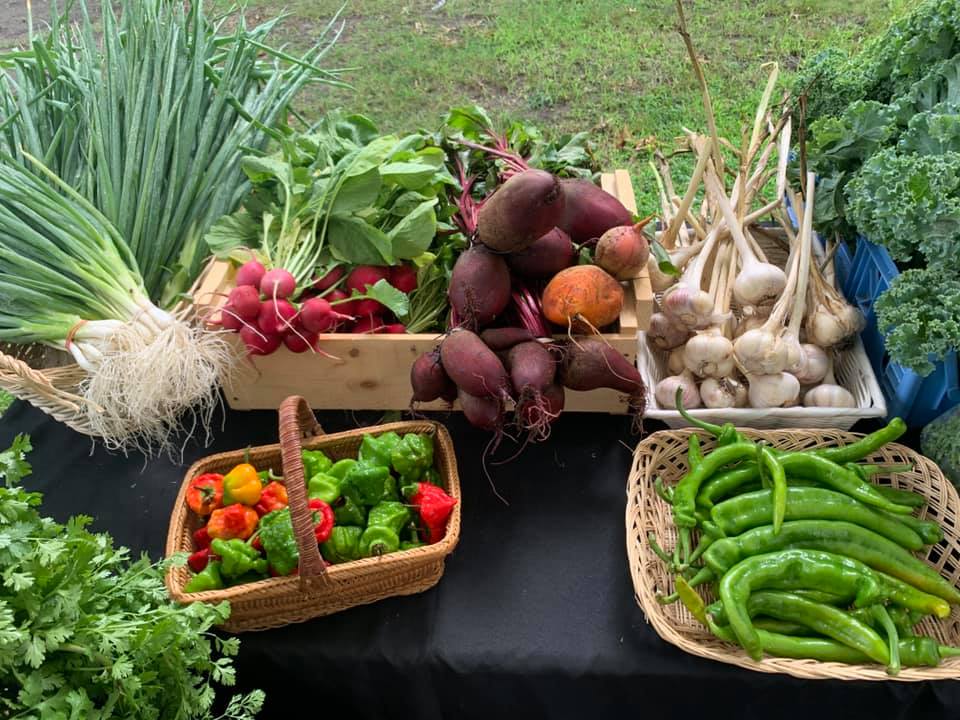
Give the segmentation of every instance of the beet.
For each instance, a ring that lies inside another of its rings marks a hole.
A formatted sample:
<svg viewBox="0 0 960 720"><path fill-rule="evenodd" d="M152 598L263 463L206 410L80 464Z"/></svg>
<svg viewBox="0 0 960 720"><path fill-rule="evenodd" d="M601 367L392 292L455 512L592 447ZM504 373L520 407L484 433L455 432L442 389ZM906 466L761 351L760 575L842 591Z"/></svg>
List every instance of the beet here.
<svg viewBox="0 0 960 720"><path fill-rule="evenodd" d="M516 344L509 352L509 362L511 383L516 393L521 396L526 392L540 392L553 383L556 371L555 363L549 352L543 344L535 341Z"/></svg>
<svg viewBox="0 0 960 720"><path fill-rule="evenodd" d="M569 235L561 229L555 227L523 251L506 256L506 261L511 270L515 273L528 278L541 279L547 279L576 262L576 252Z"/></svg>
<svg viewBox="0 0 960 720"><path fill-rule="evenodd" d="M462 410L468 422L473 426L483 430L500 432L503 424L503 407L501 401L497 398L473 396L460 389L457 396Z"/></svg>
<svg viewBox="0 0 960 720"><path fill-rule="evenodd" d="M546 439L549 434L549 427L562 412L565 402L565 392L563 386L556 384L550 384L541 394L540 402L534 402L532 397L518 401L515 412L517 423L521 429L530 432L530 439L534 441L541 441Z"/></svg>
<svg viewBox="0 0 960 720"><path fill-rule="evenodd" d="M528 247L558 224L563 214L565 198L556 176L541 170L527 170L514 175L496 190L483 204L478 215L477 228L480 241L489 248L500 253L518 252Z"/></svg>
<svg viewBox="0 0 960 720"><path fill-rule="evenodd" d="M569 235L573 242L581 244L600 237L612 227L631 224L633 219L631 214L617 198L603 190L592 182L585 179L566 179L560 181L565 201L564 213L557 225Z"/></svg>
<svg viewBox="0 0 960 720"><path fill-rule="evenodd" d="M413 391L412 402L429 402L442 397L445 393L449 396L451 387L453 387L452 395L456 398L456 388L444 370L441 362L439 348L419 355L411 367L410 380Z"/></svg>
<svg viewBox="0 0 960 720"><path fill-rule="evenodd" d="M440 345L441 362L447 374L460 390L477 397L493 397L505 400L509 395L509 379L502 363L477 335L467 329L453 329Z"/></svg>
<svg viewBox="0 0 960 720"><path fill-rule="evenodd" d="M513 327L505 327L503 328L490 328L483 331L480 335L481 340L492 350L496 351L503 350L507 350L520 343L530 341L535 339L533 334L527 328Z"/></svg>
<svg viewBox="0 0 960 720"><path fill-rule="evenodd" d="M622 355L601 338L594 336L589 336L570 341L565 344L558 374L560 382L567 388L579 391L588 391L600 388L612 388L628 395L630 407L638 414L642 414L645 406L645 386L637 368Z"/></svg>
<svg viewBox="0 0 960 720"><path fill-rule="evenodd" d="M449 286L448 293L451 305L456 314L469 328L474 329L490 323L507 307L510 301L511 280L508 268L503 258L492 253L482 246L474 246L461 254L454 265Z"/></svg>
<svg viewBox="0 0 960 720"><path fill-rule="evenodd" d="M606 231L597 243L594 254L594 262L618 280L629 280L635 278L646 267L649 254L649 241L642 231L642 224L618 226Z"/></svg>

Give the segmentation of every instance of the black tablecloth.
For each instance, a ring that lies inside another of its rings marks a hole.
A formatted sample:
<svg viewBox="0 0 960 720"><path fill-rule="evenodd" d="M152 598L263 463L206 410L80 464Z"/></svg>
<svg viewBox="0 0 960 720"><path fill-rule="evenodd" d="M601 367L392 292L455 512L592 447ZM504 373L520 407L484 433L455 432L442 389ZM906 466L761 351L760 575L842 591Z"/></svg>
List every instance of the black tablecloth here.
<svg viewBox="0 0 960 720"><path fill-rule="evenodd" d="M527 448L515 461L489 470L508 507L496 499L480 466L487 435L467 427L459 416L441 417L454 436L463 487L462 538L438 586L420 595L390 599L303 624L243 636L237 665L240 687L266 690L265 718L286 717L292 709L316 718L488 718L498 715L540 718L626 717L628 713L657 717L763 718L780 717L894 718L959 717L960 683L922 683L806 681L751 672L690 656L663 642L646 623L634 599L625 550L625 486L634 438L624 417L567 414L558 421L548 442ZM0 449L19 431L32 435L34 475L24 484L45 493L44 512L60 520L81 513L94 517L93 529L109 531L118 543L160 557L172 508L186 465L207 453L276 441L275 412L228 413L210 448L186 446L183 467L164 458L145 464L142 457L110 454L26 405L17 402L0 421ZM378 416L337 412L319 414L328 432L375 422Z"/></svg>

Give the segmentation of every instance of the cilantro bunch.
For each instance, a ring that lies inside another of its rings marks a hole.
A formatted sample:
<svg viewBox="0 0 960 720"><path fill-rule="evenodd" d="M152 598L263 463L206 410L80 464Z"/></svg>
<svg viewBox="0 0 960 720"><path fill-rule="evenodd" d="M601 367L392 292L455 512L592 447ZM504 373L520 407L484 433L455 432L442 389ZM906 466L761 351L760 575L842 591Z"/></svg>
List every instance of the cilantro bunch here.
<svg viewBox="0 0 960 720"><path fill-rule="evenodd" d="M212 717L217 685L234 684L232 658L239 650L238 638L220 639L210 630L229 616L229 604L178 606L169 600L163 582L165 564L154 564L145 556L132 561L126 548L115 546L110 535L86 531L89 517L72 517L64 526L40 514L41 494L27 492L16 484L32 470L24 457L31 449L29 438L21 435L8 450L0 454L0 473L8 485L0 488L0 716L42 720L57 718L165 720ZM255 691L245 696L234 696L219 718L244 719L253 717L263 705L263 692Z"/></svg>

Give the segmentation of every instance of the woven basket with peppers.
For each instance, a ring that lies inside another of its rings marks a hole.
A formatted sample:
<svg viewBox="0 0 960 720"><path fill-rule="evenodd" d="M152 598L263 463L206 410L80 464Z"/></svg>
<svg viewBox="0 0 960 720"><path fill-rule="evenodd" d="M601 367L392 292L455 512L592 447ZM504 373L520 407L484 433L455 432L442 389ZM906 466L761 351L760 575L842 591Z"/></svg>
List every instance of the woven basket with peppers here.
<svg viewBox="0 0 960 720"><path fill-rule="evenodd" d="M456 501L440 486L438 472L433 466L434 438L424 433L399 434L393 431L378 435L364 434L357 457L334 461L321 450L301 450L314 533L326 566L418 547L440 541ZM193 535L195 549L187 561L194 574L184 587L185 593L200 592L297 573L299 558L284 480L269 469L259 470L246 461L235 466L224 475L206 472L191 479L185 498L190 510L207 520Z"/></svg>

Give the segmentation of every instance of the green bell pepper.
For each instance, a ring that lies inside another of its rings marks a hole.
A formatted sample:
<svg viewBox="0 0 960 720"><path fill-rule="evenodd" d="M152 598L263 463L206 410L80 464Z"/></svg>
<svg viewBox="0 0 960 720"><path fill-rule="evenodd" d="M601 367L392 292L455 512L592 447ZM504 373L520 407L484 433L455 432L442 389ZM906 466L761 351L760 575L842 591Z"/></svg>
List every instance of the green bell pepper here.
<svg viewBox="0 0 960 720"><path fill-rule="evenodd" d="M433 466L434 445L432 436L424 434L415 434L411 433L405 435L393 449L391 455L391 462L394 469L400 476L403 484L419 481L425 472Z"/></svg>
<svg viewBox="0 0 960 720"><path fill-rule="evenodd" d="M299 565L299 553L297 547L289 507L266 514L261 518L259 536L267 557L267 562L277 575L284 576L291 574Z"/></svg>
<svg viewBox="0 0 960 720"><path fill-rule="evenodd" d="M401 442L400 436L394 432L389 432L376 437L364 434L358 455L359 464L377 467L381 466L390 469L392 460L392 452Z"/></svg>
<svg viewBox="0 0 960 720"><path fill-rule="evenodd" d="M397 501L384 501L373 507L369 512L367 520L367 526L372 527L376 526L388 528L398 535L411 520L412 514L405 504Z"/></svg>
<svg viewBox="0 0 960 720"><path fill-rule="evenodd" d="M351 526L334 526L331 535L321 546L321 553L326 560L334 564L352 561L359 558L359 543L363 532L362 528Z"/></svg>
<svg viewBox="0 0 960 720"><path fill-rule="evenodd" d="M378 556L399 550L400 542L397 533L388 527L380 526L369 526L363 533L359 543L360 554L364 557Z"/></svg>
<svg viewBox="0 0 960 720"><path fill-rule="evenodd" d="M336 462L326 473L327 474L337 479L342 481L350 469L357 465L357 461L353 459L343 459Z"/></svg>
<svg viewBox="0 0 960 720"><path fill-rule="evenodd" d="M267 578L266 574L259 573L251 571L239 577L230 579L225 579L225 583L227 587L231 587L256 582Z"/></svg>
<svg viewBox="0 0 960 720"><path fill-rule="evenodd" d="M362 527L366 525L366 508L361 504L356 503L353 499L344 495L341 499L342 503L334 508L335 521L337 526L353 526Z"/></svg>
<svg viewBox="0 0 960 720"><path fill-rule="evenodd" d="M236 538L227 540L221 539L214 539L211 544L211 549L213 553L221 558L221 566L220 571L224 580L232 580L251 572L262 574L267 573L267 562L256 549L242 539Z"/></svg>
<svg viewBox="0 0 960 720"><path fill-rule="evenodd" d="M321 472L310 478L308 485L308 499L319 499L331 505L341 497L341 486L342 480L332 476L331 474Z"/></svg>
<svg viewBox="0 0 960 720"><path fill-rule="evenodd" d="M360 500L364 505L373 506L384 500L399 500L396 481L391 474L389 467L377 465L365 465L360 463L349 470L343 482L342 491L346 495L348 485L358 490Z"/></svg>
<svg viewBox="0 0 960 720"><path fill-rule="evenodd" d="M303 450L301 454L305 473L305 478L308 480L315 476L316 474L326 472L332 468L333 462L322 450Z"/></svg>
<svg viewBox="0 0 960 720"><path fill-rule="evenodd" d="M419 541L402 541L399 547L400 551L414 549L419 547L423 547L427 544Z"/></svg>
<svg viewBox="0 0 960 720"><path fill-rule="evenodd" d="M184 586L184 592L189 593L220 589L224 588L224 583L220 571L220 561L210 561L202 572L194 575Z"/></svg>

